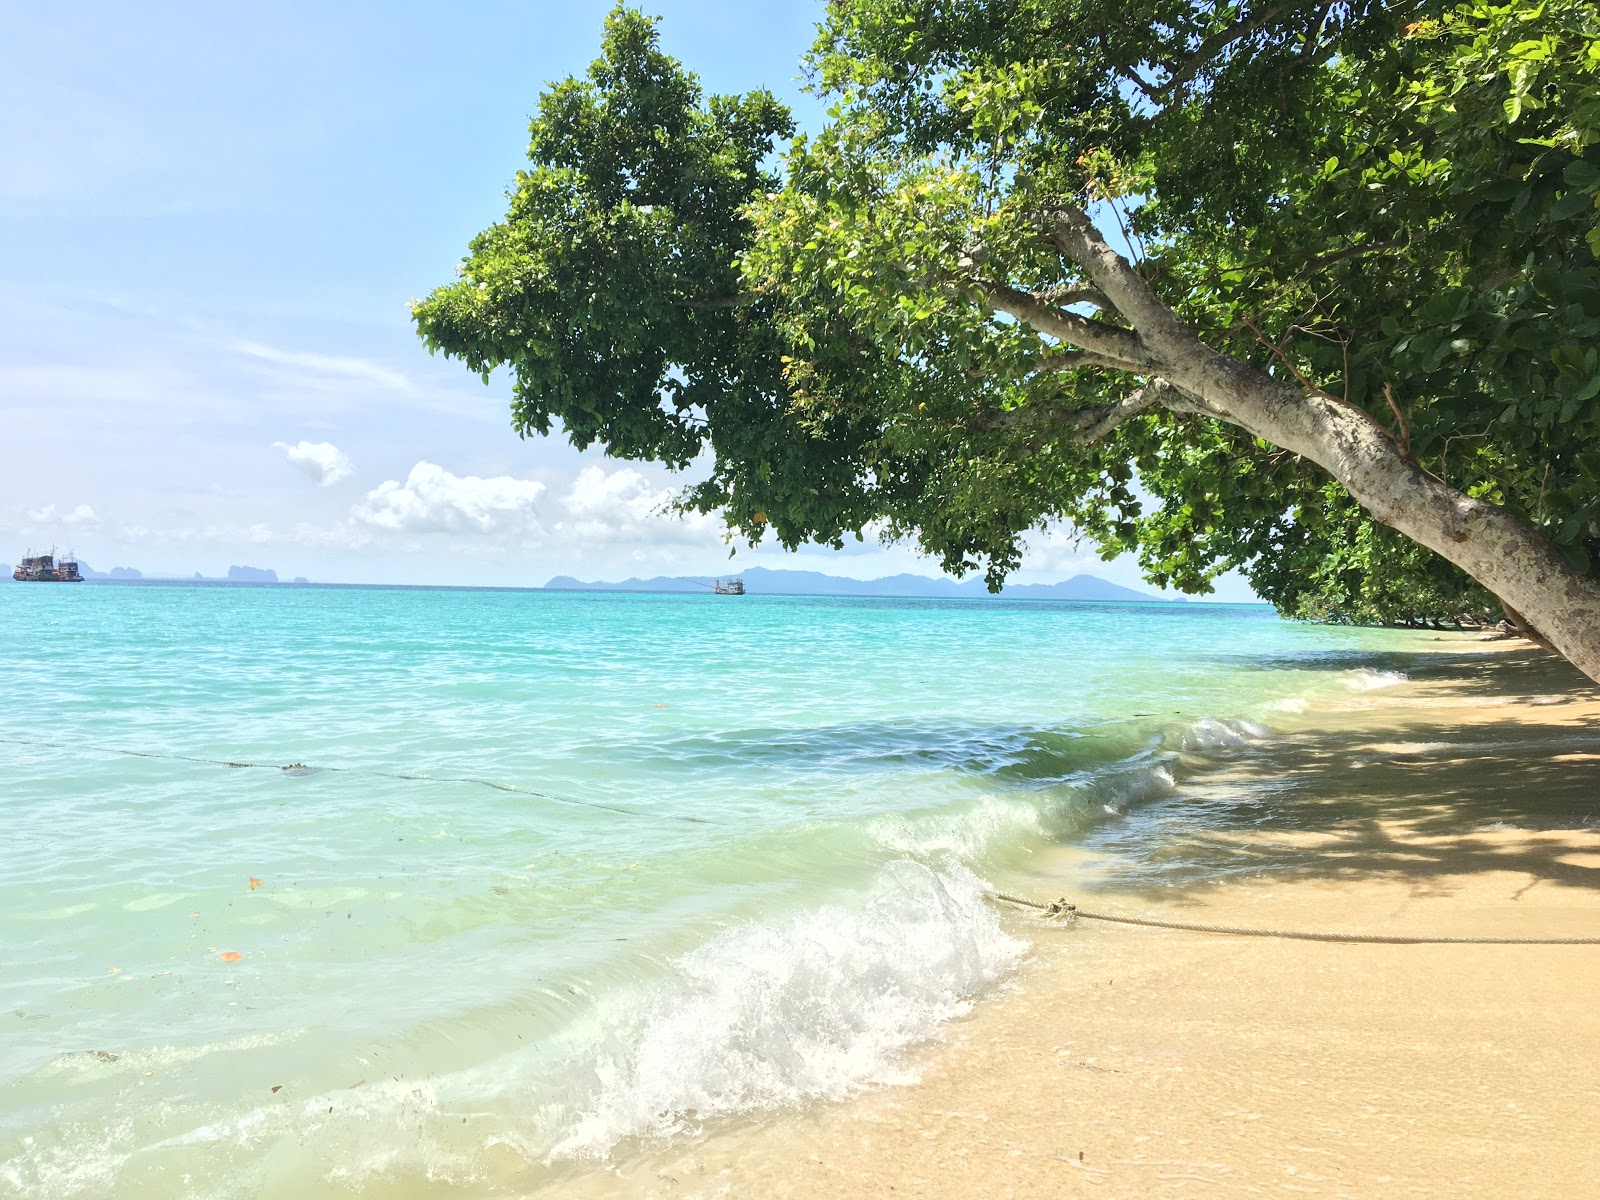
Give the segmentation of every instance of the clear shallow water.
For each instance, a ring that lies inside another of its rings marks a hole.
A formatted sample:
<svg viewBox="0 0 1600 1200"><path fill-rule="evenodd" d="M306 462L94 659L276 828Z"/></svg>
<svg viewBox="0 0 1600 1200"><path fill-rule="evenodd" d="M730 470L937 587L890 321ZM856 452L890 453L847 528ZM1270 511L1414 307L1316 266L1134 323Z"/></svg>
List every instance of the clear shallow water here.
<svg viewBox="0 0 1600 1200"><path fill-rule="evenodd" d="M0 1023L0 1195L287 1196L424 1181L434 1191L498 1195L645 1139L690 1132L705 1120L780 1107L900 1079L897 1056L1004 979L1026 952L981 897L1039 850L1182 785L1183 752L1227 752L1269 735L1272 721L1393 680L1416 635L1285 625L1264 608L362 589L0 586Z"/></svg>

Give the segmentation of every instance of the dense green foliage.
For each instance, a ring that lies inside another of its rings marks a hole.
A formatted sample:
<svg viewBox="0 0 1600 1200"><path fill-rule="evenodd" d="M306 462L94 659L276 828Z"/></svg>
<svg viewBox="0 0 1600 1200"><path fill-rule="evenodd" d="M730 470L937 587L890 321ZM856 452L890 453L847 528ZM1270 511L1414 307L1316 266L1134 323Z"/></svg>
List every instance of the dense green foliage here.
<svg viewBox="0 0 1600 1200"><path fill-rule="evenodd" d="M1370 520L1320 469L1214 420L1153 408L1089 440L1083 413L1134 392L1140 373L1116 352L1069 352L1031 325L995 314L1000 289L1066 312L1115 344L1116 321L1040 228L1061 203L1082 204L1123 238L1164 301L1212 346L1354 405L1388 425L1418 466L1543 528L1583 570L1600 554L1600 363L1600 16L1592 3L1190 3L1186 0L842 0L832 4L809 62L818 88L838 101L828 127L789 146L783 180L763 168L789 120L769 95L703 99L691 76L658 51L652 22L619 9L589 77L546 92L507 219L475 240L461 277L415 308L426 342L482 370L513 367L517 429L545 433L558 418L574 442L683 466L709 445L715 466L684 502L721 511L742 536L835 542L868 526L915 538L951 570L983 567L998 586L1029 528L1066 519L1110 554L1136 550L1151 580L1195 591L1232 564L1284 610L1358 621L1486 608L1490 598L1452 567Z"/></svg>

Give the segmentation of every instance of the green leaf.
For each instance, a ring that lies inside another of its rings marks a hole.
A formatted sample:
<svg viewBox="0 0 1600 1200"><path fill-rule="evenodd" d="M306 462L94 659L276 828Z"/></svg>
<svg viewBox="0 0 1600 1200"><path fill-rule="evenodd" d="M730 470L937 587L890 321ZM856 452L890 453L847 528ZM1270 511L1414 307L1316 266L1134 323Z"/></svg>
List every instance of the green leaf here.
<svg viewBox="0 0 1600 1200"><path fill-rule="evenodd" d="M1551 206L1550 219L1558 221L1567 219L1581 212L1595 208L1597 198L1580 191L1571 191Z"/></svg>

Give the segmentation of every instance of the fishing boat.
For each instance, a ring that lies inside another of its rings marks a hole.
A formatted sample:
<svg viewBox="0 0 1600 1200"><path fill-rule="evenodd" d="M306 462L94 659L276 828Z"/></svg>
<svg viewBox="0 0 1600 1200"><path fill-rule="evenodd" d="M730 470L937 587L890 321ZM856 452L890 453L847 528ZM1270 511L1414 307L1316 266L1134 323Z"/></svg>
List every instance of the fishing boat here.
<svg viewBox="0 0 1600 1200"><path fill-rule="evenodd" d="M720 579L714 580L712 585L715 593L721 595L744 595L746 590L742 578L731 578L726 580Z"/></svg>
<svg viewBox="0 0 1600 1200"><path fill-rule="evenodd" d="M84 578L80 572L79 565L74 556L70 554L56 562L53 549L51 554L25 556L13 571L13 580L27 582L81 582Z"/></svg>

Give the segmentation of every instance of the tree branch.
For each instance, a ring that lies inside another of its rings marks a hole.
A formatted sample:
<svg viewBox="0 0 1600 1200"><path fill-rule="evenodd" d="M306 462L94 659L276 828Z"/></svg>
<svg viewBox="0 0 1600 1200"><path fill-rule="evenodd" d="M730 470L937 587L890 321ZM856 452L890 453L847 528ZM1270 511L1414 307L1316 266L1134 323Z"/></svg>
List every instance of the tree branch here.
<svg viewBox="0 0 1600 1200"><path fill-rule="evenodd" d="M1057 307L1068 308L1081 304L1089 304L1103 312L1115 313L1115 307L1103 292L1092 286L1079 286L1045 293L1040 297Z"/></svg>
<svg viewBox="0 0 1600 1200"><path fill-rule="evenodd" d="M1000 282L975 279L970 283L995 310L1004 312L1033 329L1088 352L1116 360L1122 369L1136 370L1147 369L1153 364L1138 335L1132 331L1070 312L1031 293Z"/></svg>
<svg viewBox="0 0 1600 1200"><path fill-rule="evenodd" d="M1086 350L1055 351L1042 356L1033 367L1032 374L1058 373L1084 366L1095 366L1137 373L1146 369L1148 365Z"/></svg>
<svg viewBox="0 0 1600 1200"><path fill-rule="evenodd" d="M1174 66L1161 65L1170 73L1170 78L1155 90L1155 96L1165 100L1170 99L1173 93L1185 86L1207 63L1238 40L1248 36L1278 15L1285 6L1273 4L1243 18L1231 26L1215 32L1203 40L1193 52Z"/></svg>
<svg viewBox="0 0 1600 1200"><path fill-rule="evenodd" d="M704 300L675 299L670 302L672 306L698 310L725 310L748 306L757 303L761 297L755 294L742 294L738 295L717 297Z"/></svg>
<svg viewBox="0 0 1600 1200"><path fill-rule="evenodd" d="M1027 406L982 414L978 422L983 429L1007 429L1029 424L1061 427L1081 444L1090 444L1105 436L1129 419L1151 408L1176 403L1184 406L1178 411L1189 411L1177 389L1163 380L1156 379L1116 402L1087 409L1064 410L1052 405Z"/></svg>
<svg viewBox="0 0 1600 1200"><path fill-rule="evenodd" d="M1300 53L1302 58L1309 58L1313 52L1320 40L1329 10L1332 6L1332 0L1326 0L1319 9L1313 22L1310 31L1302 45Z"/></svg>
<svg viewBox="0 0 1600 1200"><path fill-rule="evenodd" d="M1110 246L1084 210L1068 204L1050 218L1050 236L1060 253L1078 264L1088 274L1093 285L1107 297L1118 313L1125 317L1137 332L1135 337L1146 360L1151 360L1151 352L1168 352L1181 346L1186 349L1195 341L1194 336L1159 297L1133 265Z"/></svg>
<svg viewBox="0 0 1600 1200"><path fill-rule="evenodd" d="M1267 339L1259 327L1248 318L1241 318L1241 322L1253 333L1259 343L1270 351L1275 358L1284 365L1308 394L1317 396L1349 408L1357 408L1347 400L1336 396L1313 383L1287 354L1281 346Z"/></svg>
<svg viewBox="0 0 1600 1200"><path fill-rule="evenodd" d="M1314 276L1327 268L1340 262L1378 252L1399 249L1402 244L1393 242L1372 242L1351 246L1339 251L1323 255L1315 258L1291 278L1289 285L1300 283Z"/></svg>

